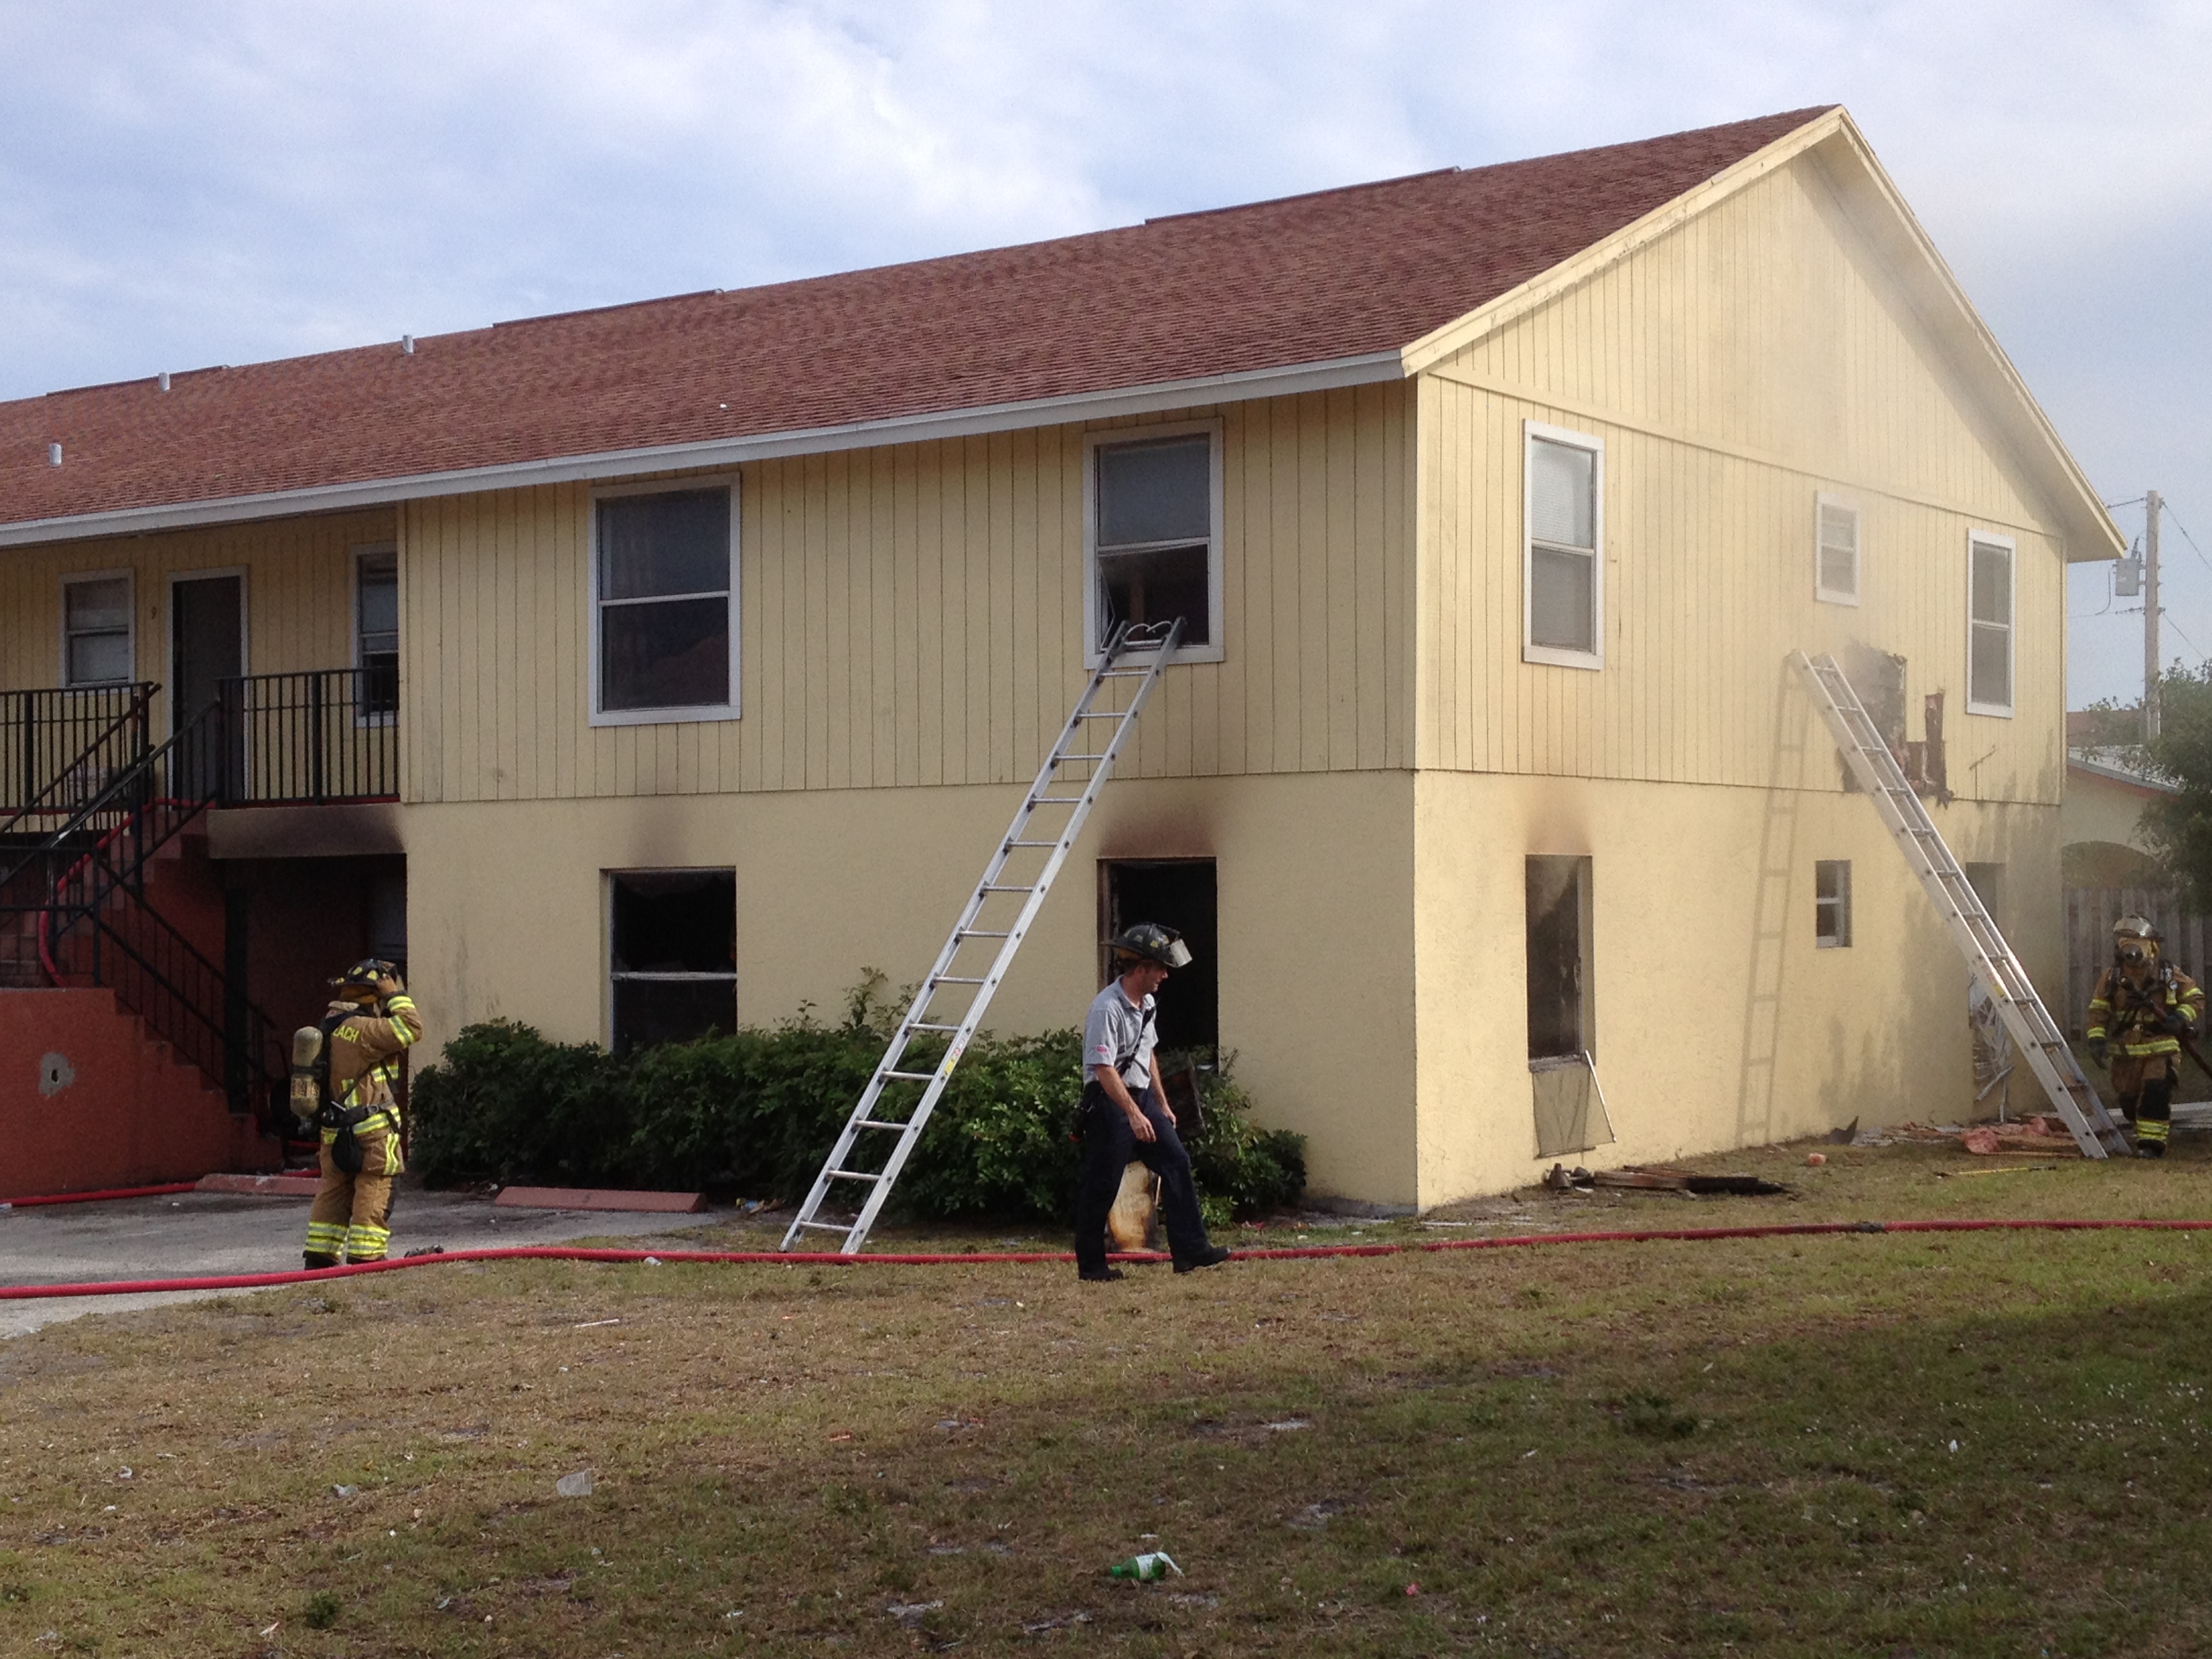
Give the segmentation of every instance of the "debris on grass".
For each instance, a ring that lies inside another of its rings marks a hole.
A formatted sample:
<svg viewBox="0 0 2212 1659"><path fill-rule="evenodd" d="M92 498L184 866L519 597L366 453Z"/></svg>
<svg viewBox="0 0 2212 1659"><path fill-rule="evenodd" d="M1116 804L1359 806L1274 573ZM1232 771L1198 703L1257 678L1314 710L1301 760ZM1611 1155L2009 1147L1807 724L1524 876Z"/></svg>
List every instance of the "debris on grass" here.
<svg viewBox="0 0 2212 1659"><path fill-rule="evenodd" d="M341 1499L349 1499L358 1495L359 1489L356 1486L346 1484L336 1484L331 1488L333 1496Z"/></svg>
<svg viewBox="0 0 2212 1659"><path fill-rule="evenodd" d="M1151 1552L1139 1554L1108 1567L1107 1573L1110 1578L1143 1582L1152 1582L1164 1578L1170 1571L1179 1577L1184 1574L1180 1567L1165 1552Z"/></svg>
<svg viewBox="0 0 2212 1659"><path fill-rule="evenodd" d="M590 1470L580 1470L561 1477L556 1482L556 1493L563 1498L579 1498L591 1496L593 1491L593 1479Z"/></svg>

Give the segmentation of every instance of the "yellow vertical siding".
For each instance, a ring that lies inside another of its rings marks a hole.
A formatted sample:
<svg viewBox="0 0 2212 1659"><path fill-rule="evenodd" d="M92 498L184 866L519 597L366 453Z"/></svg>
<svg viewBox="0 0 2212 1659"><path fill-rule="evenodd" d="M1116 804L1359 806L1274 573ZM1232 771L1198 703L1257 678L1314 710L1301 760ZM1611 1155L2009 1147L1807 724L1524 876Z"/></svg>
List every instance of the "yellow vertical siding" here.
<svg viewBox="0 0 2212 1659"><path fill-rule="evenodd" d="M242 570L246 578L247 668L251 672L285 672L353 666L353 550L394 542L397 520L390 509L71 543L0 553L0 690L45 687L61 684L61 585L64 576L89 571L129 570L134 583L137 678L167 684L170 672L170 578L198 572Z"/></svg>
<svg viewBox="0 0 2212 1659"><path fill-rule="evenodd" d="M2057 802L2063 775L2063 564L2051 517L1809 163L1801 161L1440 366L1420 389L1419 764L1437 768L1709 783L1766 784L1774 684L1790 648L1841 651L1854 639L1906 656L1909 730L1918 737L1922 696L1944 690L1952 787L1968 798ZM1604 665L1601 672L1522 662L1522 422L1533 418L1605 440ZM1972 528L2015 538L2014 715L2008 720L1966 713L1967 538ZM1826 489L1862 510L1861 605L1822 605L1814 599L1815 497Z"/></svg>
<svg viewBox="0 0 2212 1659"><path fill-rule="evenodd" d="M568 484L416 501L404 508L406 796L412 800L471 800L1006 782L1030 776L1083 679L1084 428L1059 428L757 463L739 475L740 716L736 720L595 728L589 722L588 485ZM1144 776L1405 767L1410 763L1413 390L1401 384L1161 416L1224 425L1224 662L1178 666L1162 686L1123 769Z"/></svg>

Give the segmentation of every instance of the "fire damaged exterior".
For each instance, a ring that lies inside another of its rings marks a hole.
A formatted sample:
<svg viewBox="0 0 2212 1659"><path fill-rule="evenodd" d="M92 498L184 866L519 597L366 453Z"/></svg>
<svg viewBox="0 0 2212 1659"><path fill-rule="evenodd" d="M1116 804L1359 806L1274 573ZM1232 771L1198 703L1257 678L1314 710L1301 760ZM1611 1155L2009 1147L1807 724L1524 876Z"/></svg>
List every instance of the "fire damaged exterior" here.
<svg viewBox="0 0 2212 1659"><path fill-rule="evenodd" d="M919 979L1115 620L1194 624L991 1012L1000 1030L1065 1026L1102 982L1101 941L1135 920L1176 925L1202 958L1163 1036L1231 1049L1265 1120L1305 1133L1314 1190L1346 1203L1422 1207L1529 1182L1550 1160L1633 1162L1972 1108L1967 974L1786 665L1800 648L1844 661L2047 996L2059 990L2064 564L2123 550L2093 492L1839 108L1496 167L1448 172L961 258L0 404L0 684L26 693L143 683L148 743L204 716L221 756L165 857L202 873L185 931L222 978L217 1094L254 1008L283 1030L319 964L400 954L443 1039L471 1020L518 1018L559 1039L636 1043L835 1006L867 971ZM213 650L224 670L184 709L178 658Z"/></svg>

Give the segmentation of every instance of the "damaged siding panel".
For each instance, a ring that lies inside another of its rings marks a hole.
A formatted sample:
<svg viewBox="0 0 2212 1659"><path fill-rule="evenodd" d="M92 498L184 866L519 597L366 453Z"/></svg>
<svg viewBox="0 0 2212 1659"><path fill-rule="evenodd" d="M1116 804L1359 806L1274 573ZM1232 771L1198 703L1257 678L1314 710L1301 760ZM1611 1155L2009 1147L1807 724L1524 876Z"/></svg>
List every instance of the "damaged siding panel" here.
<svg viewBox="0 0 2212 1659"><path fill-rule="evenodd" d="M1067 427L761 462L738 474L738 720L635 727L589 726L588 484L556 485L409 504L403 565L409 799L463 800L1027 781L1083 681L1084 428ZM1414 467L1411 386L1401 383L1176 413L1161 420L1218 419L1223 429L1224 660L1177 666L1160 686L1123 773L1144 777L1409 765L1411 665L1407 641Z"/></svg>

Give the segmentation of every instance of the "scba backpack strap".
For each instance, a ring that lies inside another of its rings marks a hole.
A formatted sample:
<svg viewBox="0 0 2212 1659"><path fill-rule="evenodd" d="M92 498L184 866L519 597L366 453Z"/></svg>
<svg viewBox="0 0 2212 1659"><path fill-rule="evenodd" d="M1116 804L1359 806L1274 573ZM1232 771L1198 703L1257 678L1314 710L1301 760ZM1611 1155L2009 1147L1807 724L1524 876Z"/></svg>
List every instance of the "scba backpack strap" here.
<svg viewBox="0 0 2212 1659"><path fill-rule="evenodd" d="M348 1010L330 1014L319 1024L324 1042L315 1064L320 1104L318 1114L319 1126L336 1132L331 1146L333 1165L343 1173L356 1176L364 1168L364 1153L354 1129L371 1115L368 1106L345 1103L334 1094L331 1080L331 1054L337 1030L354 1016L354 1011Z"/></svg>

